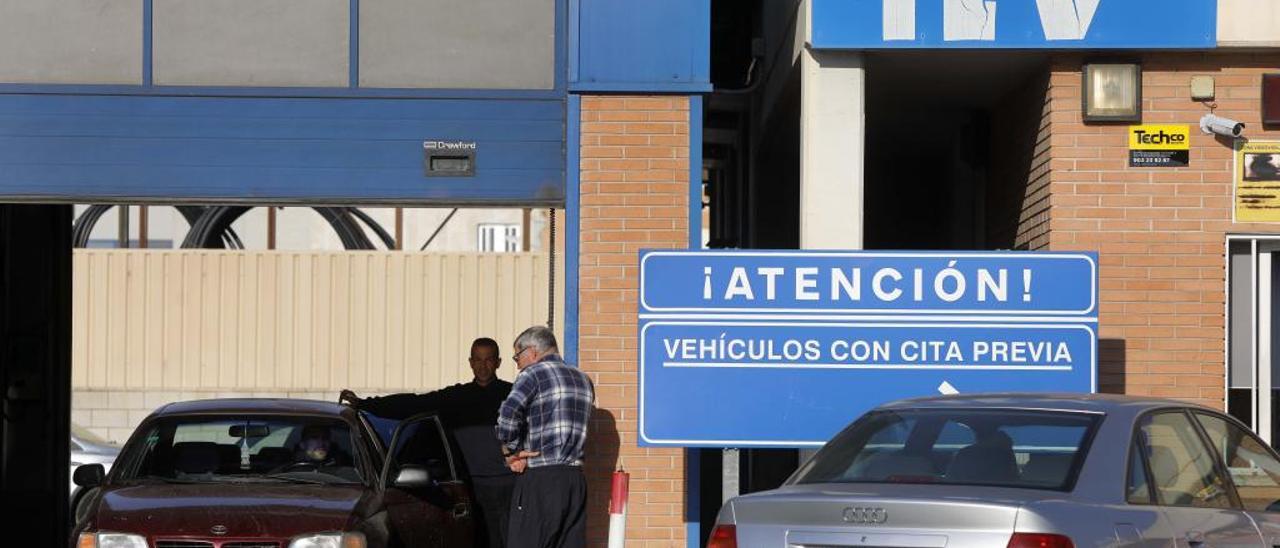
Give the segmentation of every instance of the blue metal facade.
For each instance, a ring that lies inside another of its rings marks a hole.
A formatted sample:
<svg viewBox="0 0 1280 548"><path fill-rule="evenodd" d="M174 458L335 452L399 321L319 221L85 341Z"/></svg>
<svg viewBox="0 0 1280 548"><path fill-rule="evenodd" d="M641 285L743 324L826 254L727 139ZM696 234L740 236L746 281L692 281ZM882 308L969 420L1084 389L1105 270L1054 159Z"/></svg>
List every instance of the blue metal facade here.
<svg viewBox="0 0 1280 548"><path fill-rule="evenodd" d="M277 201L307 203L513 203L547 205L564 203L564 102L560 100L413 100L350 98L187 97L99 95L2 94L0 106L0 193L11 199L50 201L84 200L159 201ZM467 140L477 142L476 176L471 178L424 177L423 139Z"/></svg>
<svg viewBox="0 0 1280 548"><path fill-rule="evenodd" d="M568 93L575 92L696 92L709 90L709 1L664 0L640 3L617 0L558 0L554 89L542 90L369 89L359 87L359 0L350 0L350 86L343 88L180 87L152 85L152 0L144 0L142 86L0 84L0 199L52 202L250 202L373 204L565 205L567 184L575 184L567 170ZM476 141L476 175L466 178L424 177L423 140Z"/></svg>
<svg viewBox="0 0 1280 548"><path fill-rule="evenodd" d="M710 92L710 2L706 0L648 0L644 2L629 0L570 0L571 56L569 63L569 85L575 91L618 92L660 92L697 93Z"/></svg>

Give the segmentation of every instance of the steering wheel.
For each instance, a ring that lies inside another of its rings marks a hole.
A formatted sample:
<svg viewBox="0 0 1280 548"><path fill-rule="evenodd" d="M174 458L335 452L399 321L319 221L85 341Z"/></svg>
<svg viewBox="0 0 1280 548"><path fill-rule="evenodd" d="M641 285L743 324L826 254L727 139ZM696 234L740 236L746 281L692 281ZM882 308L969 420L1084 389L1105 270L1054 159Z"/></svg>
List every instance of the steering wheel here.
<svg viewBox="0 0 1280 548"><path fill-rule="evenodd" d="M323 462L307 461L298 461L278 466L269 471L270 474L283 473L306 467L309 467L316 471L325 464Z"/></svg>

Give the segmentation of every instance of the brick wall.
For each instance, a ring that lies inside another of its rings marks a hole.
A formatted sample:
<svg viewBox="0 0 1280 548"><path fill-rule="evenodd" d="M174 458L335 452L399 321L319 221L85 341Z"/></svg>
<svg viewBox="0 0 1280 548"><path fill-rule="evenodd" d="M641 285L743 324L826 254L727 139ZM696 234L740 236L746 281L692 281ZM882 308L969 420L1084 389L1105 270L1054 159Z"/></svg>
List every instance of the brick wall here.
<svg viewBox="0 0 1280 548"><path fill-rule="evenodd" d="M1081 57L1067 56L1056 58L1051 69L1051 248L1058 250L1099 250L1101 257L1101 322L1100 387L1103 391L1185 398L1217 407L1224 406L1224 360L1225 234L1280 232L1280 225L1232 224L1232 151L1230 145L1194 129L1207 108L1190 99L1189 86L1192 75L1213 75L1216 79L1218 114L1246 122L1250 139L1278 139L1280 133L1264 131L1259 118L1260 74L1275 70L1280 55L1155 54L1143 58L1143 122L1193 125L1191 163L1188 168L1137 169L1127 167L1127 125L1083 125L1081 117Z"/></svg>
<svg viewBox="0 0 1280 548"><path fill-rule="evenodd" d="M603 96L582 99L581 152L581 191L579 307L579 366L593 377L597 392L597 414L593 421L587 449L589 546L603 546L607 539L609 478L616 465L632 473L627 528L628 546L676 546L684 543L684 461L681 449L645 449L637 447L637 326L638 251L643 248L687 248L689 169L689 104L687 98Z"/></svg>

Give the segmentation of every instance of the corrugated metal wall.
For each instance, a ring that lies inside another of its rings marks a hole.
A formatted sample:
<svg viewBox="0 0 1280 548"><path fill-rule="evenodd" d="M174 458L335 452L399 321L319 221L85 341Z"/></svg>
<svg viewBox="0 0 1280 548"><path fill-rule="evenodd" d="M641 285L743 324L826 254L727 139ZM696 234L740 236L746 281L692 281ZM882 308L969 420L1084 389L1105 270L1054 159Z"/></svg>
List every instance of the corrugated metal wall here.
<svg viewBox="0 0 1280 548"><path fill-rule="evenodd" d="M74 257L73 386L78 389L249 390L426 390L470 379L466 358L470 342L477 336L494 336L507 357L513 337L525 327L546 322L548 297L548 256L543 253L497 254L425 254L394 252L247 252L200 250L76 250ZM563 276L557 276L556 333L562 333ZM511 379L515 366L506 359L499 376Z"/></svg>

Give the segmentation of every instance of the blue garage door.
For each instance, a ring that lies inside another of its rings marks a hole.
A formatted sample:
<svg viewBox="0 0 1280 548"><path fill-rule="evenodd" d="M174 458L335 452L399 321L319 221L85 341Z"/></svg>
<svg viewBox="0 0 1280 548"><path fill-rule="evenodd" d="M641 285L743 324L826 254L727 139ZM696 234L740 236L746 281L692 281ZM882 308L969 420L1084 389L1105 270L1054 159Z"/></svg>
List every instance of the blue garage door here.
<svg viewBox="0 0 1280 548"><path fill-rule="evenodd" d="M59 202L237 202L377 204L561 205L565 195L565 101L561 99L468 99L221 97L23 94L0 94L0 200ZM473 171L466 176L428 176L425 143L441 141L474 145Z"/></svg>

